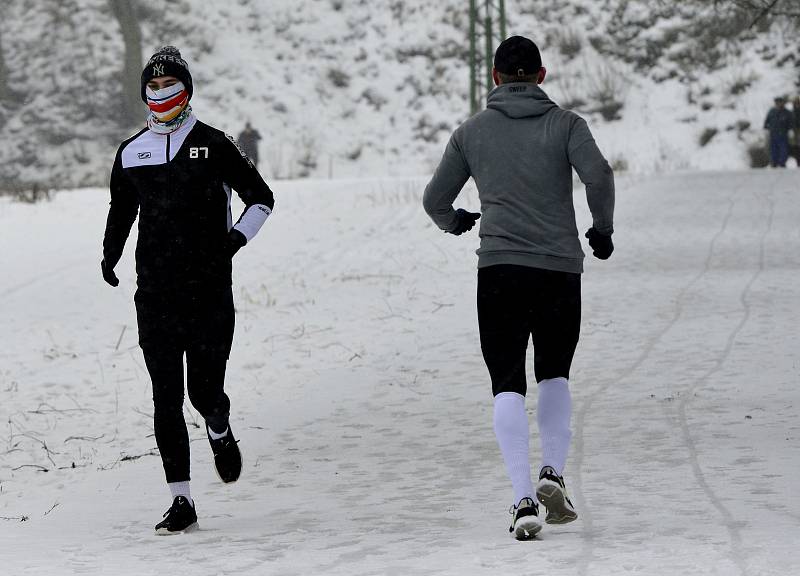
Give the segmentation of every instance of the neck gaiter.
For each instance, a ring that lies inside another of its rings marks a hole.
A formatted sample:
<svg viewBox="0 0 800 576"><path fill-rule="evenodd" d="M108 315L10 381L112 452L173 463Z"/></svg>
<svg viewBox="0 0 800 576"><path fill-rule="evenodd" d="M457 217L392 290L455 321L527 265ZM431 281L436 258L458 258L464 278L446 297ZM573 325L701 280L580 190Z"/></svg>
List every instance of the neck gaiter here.
<svg viewBox="0 0 800 576"><path fill-rule="evenodd" d="M191 113L191 107L188 103L188 94L183 83L179 82L171 86L158 90L146 89L147 104L150 110L147 123L149 129L160 134L166 134L177 130Z"/></svg>

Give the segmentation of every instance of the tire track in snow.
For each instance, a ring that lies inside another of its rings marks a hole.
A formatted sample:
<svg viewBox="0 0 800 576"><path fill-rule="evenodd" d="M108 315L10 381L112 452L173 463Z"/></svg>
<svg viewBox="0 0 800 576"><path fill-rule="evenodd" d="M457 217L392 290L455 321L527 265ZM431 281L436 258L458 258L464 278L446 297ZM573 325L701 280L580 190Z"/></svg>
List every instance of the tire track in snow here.
<svg viewBox="0 0 800 576"><path fill-rule="evenodd" d="M77 267L86 258L73 259L64 265L41 274L35 275L20 283L4 288L0 292L0 298L4 299L39 282L50 280L57 278L63 273ZM100 277L100 270L98 265L97 276Z"/></svg>
<svg viewBox="0 0 800 576"><path fill-rule="evenodd" d="M577 412L575 420L575 468L574 483L576 499L579 503L579 513L583 522L583 546L579 558L578 575L588 576L589 567L594 556L595 529L590 506L588 506L583 494L584 443L586 417L595 401L605 393L613 383L618 383L632 376L650 356L654 349L663 338L677 323L683 312L685 298L689 292L708 272L717 242L727 229L735 206L735 198L744 184L740 183L732 192L728 199L728 208L719 228L710 241L703 267L680 291L676 299L672 318L656 333L650 338L634 362L614 378L609 379L586 398Z"/></svg>
<svg viewBox="0 0 800 576"><path fill-rule="evenodd" d="M725 346L718 356L715 362L708 370L692 381L693 382L685 392L678 405L678 410L682 439L689 452L691 467L697 483L705 494L708 500L720 515L729 534L733 559L742 575L747 575L747 560L742 551L743 541L740 529L731 512L709 485L699 461L699 455L696 442L689 425L686 412L691 398L702 382L707 381L723 367L733 348L737 337L750 318L751 308L748 298L753 285L764 270L765 256L765 241L772 229L775 209L774 197L769 196L769 213L766 227L760 238L758 266L740 294L739 300L744 312L739 322L730 333Z"/></svg>

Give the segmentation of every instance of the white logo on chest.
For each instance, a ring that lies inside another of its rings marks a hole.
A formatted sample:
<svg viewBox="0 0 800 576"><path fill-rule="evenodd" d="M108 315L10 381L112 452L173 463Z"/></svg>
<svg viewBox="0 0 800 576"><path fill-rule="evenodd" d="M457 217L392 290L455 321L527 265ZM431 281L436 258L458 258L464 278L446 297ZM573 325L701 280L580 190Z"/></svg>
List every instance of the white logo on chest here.
<svg viewBox="0 0 800 576"><path fill-rule="evenodd" d="M189 147L189 158L193 159L202 158L209 158L208 147Z"/></svg>

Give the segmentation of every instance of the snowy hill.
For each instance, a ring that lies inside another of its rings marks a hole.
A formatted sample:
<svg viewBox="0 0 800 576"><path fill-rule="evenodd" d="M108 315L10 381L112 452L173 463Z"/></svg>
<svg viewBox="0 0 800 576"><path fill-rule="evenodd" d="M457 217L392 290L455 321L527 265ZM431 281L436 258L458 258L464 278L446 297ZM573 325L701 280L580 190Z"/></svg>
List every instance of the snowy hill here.
<svg viewBox="0 0 800 576"><path fill-rule="evenodd" d="M267 177L329 177L420 175L431 172L451 130L468 116L468 18L464 2L409 0L294 0L215 2L180 0L166 4L137 2L144 58L166 42L180 46L195 77L194 109L201 118L236 135L249 118L262 133L261 153ZM754 32L728 13L698 8L698 2L665 3L658 0L574 0L567 2L507 0L508 32L531 36L540 43L550 76L543 87L556 101L591 118L599 143L616 167L639 173L662 172L677 168L740 168L748 166L747 147L763 139L760 128L773 96L795 92L798 77L797 28L767 20ZM105 185L116 144L135 129L121 121L123 41L107 0L76 0L35 3L7 0L0 21L0 82L7 77L0 95L0 180L3 188ZM139 90L135 83L124 87L126 92Z"/></svg>
<svg viewBox="0 0 800 576"><path fill-rule="evenodd" d="M583 330L572 373L574 442L565 476L581 518L570 526L547 526L538 541L519 544L507 534L511 493L493 435L490 384L480 353L474 300L477 233L454 237L436 230L421 210L423 179L275 182L278 209L256 239L236 256L234 269L237 327L227 386L246 464L240 482L223 486L214 474L204 433L189 409L193 493L200 517L200 532L165 538L151 532L170 501L153 437L149 380L136 342L132 242L117 269L122 284L114 290L102 282L97 261L108 201L104 189L59 194L51 203L27 205L0 198L0 245L16 247L5 253L0 284L3 312L0 336L0 414L6 430L0 456L0 571L4 574L348 575L497 575L516 567L553 576L681 575L786 576L800 572L796 532L800 517L796 480L800 457L798 362L800 214L794 170L620 177L614 255L605 263L588 257L583 284ZM582 192L576 192L580 228L590 221ZM469 187L457 205L477 209L476 191ZM534 415L536 394L527 405Z"/></svg>

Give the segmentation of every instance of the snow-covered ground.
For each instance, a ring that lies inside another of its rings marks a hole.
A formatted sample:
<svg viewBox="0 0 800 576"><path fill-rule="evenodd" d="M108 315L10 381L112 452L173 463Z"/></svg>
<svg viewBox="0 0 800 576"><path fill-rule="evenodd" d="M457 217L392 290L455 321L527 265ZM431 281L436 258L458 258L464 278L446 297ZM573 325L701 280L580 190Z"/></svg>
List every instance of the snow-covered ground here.
<svg viewBox="0 0 800 576"><path fill-rule="evenodd" d="M553 575L780 575L800 574L798 473L800 469L800 400L798 347L800 319L800 172L789 170L619 178L615 254L608 262L586 259L583 336L574 362L574 444L565 477L581 518L573 524L546 528L536 542L517 543L506 534L511 492L493 436L490 386L479 348L474 300L476 233L456 238L435 230L420 208L423 180L274 182L277 209L260 234L235 260L237 327L227 386L234 408L232 423L240 438L246 465L240 482L224 486L216 479L202 428L191 427L193 483L201 531L174 537L155 537L152 528L170 502L152 435L150 385L136 342L132 240L118 269L122 284L115 290L101 282L98 263L108 197L103 189L61 193L51 202L31 206L0 200L0 414L5 431L0 450L0 574L378 575L539 573ZM576 193L581 229L589 222L582 193ZM478 208L475 190L467 190L459 205Z"/></svg>

